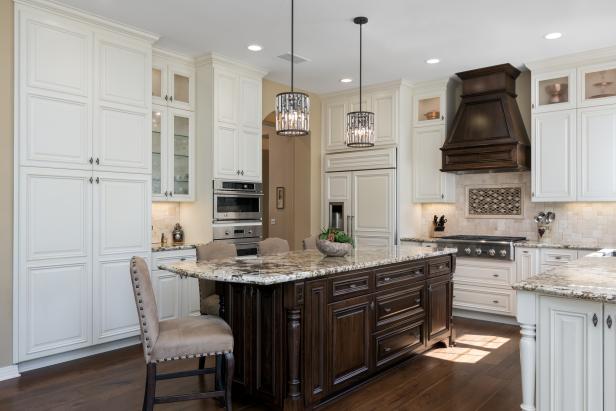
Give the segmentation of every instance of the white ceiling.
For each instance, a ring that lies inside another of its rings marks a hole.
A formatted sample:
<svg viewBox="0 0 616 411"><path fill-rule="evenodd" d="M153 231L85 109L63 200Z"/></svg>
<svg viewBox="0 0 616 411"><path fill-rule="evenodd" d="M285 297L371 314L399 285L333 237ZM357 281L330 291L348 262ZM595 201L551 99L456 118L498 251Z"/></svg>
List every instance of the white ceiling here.
<svg viewBox="0 0 616 411"><path fill-rule="evenodd" d="M358 27L351 22L353 17L363 15L370 19L364 30L364 85L404 78L413 82L442 78L459 71L508 62L519 67L529 61L602 47L616 45L616 31L614 25L616 14L616 0L427 0L295 0L295 53L312 61L296 65L295 76L296 86L319 93L356 87L358 75ZM156 33L161 36L159 46L196 56L212 51L269 70L267 78L283 83L289 83L289 63L276 57L290 51L290 0L60 0L60 2L124 23ZM544 34L555 31L565 33L561 39L549 41L543 38ZM256 42L264 47L263 51L256 53L247 50L246 45ZM427 65L425 60L434 57L441 58L441 64ZM354 83L340 84L339 78L353 77Z"/></svg>

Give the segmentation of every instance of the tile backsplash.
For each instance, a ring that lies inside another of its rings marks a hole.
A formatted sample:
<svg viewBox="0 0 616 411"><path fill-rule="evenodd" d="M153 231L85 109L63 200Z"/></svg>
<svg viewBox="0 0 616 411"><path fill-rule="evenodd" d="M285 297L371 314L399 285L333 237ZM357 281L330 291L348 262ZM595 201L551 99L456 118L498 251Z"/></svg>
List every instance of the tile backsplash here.
<svg viewBox="0 0 616 411"><path fill-rule="evenodd" d="M456 177L456 202L449 204L422 204L422 216L421 235L431 236L433 216L445 214L447 220L446 229L447 235L458 234L502 235L523 236L531 240L538 240L537 226L533 219L539 211L553 211L557 217L543 238L546 242L567 243L599 247L616 246L616 202L576 203L534 203L530 201L531 185L531 175L528 171L521 173L473 174L464 174ZM499 218L478 218L466 217L466 187L487 185L495 187L512 184L523 186L523 219Z"/></svg>
<svg viewBox="0 0 616 411"><path fill-rule="evenodd" d="M181 207L180 203L152 203L152 243L159 243L163 232L168 242L171 242L171 234L176 223L180 222L181 218Z"/></svg>

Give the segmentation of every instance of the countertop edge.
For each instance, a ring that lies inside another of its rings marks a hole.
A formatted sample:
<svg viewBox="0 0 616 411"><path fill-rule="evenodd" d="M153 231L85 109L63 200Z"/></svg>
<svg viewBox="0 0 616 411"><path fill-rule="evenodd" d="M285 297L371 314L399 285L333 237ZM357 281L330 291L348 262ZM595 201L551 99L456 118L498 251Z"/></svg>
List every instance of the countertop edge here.
<svg viewBox="0 0 616 411"><path fill-rule="evenodd" d="M514 247L535 248L562 249L567 249L584 250L593 251L608 247L599 246L581 245L574 244L546 243L539 242L531 240L527 240L514 243ZM408 242L435 243L439 242L440 238L416 237L402 237L399 241Z"/></svg>

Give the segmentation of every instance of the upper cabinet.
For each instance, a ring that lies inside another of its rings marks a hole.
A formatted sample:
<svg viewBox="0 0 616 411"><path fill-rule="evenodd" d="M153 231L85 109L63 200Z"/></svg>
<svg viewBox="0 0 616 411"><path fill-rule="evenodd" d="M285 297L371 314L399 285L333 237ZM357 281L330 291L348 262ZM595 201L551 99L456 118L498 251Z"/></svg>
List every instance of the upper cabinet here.
<svg viewBox="0 0 616 411"><path fill-rule="evenodd" d="M197 74L201 85L212 93L204 99L204 123L200 123L199 129L208 134L198 141L207 139L213 142L206 149L212 153L212 174L214 179L228 179L252 182L261 182L262 178L262 86L262 77L266 74L256 69L237 64L219 56L209 55L200 59L197 64Z"/></svg>
<svg viewBox="0 0 616 411"><path fill-rule="evenodd" d="M190 59L156 49L153 54L152 65L152 102L158 105L162 105L185 110L195 111L195 73L194 62Z"/></svg>
<svg viewBox="0 0 616 411"><path fill-rule="evenodd" d="M361 110L366 111L372 111L375 115L375 146L380 147L395 146L399 143L400 121L400 102L401 88L407 88L404 84L369 88L362 94ZM335 152L349 150L357 150L348 148L345 144L346 124L346 115L350 112L359 111L360 105L358 92L332 95L324 99L322 104L323 138L323 152Z"/></svg>
<svg viewBox="0 0 616 411"><path fill-rule="evenodd" d="M554 201L616 201L616 114L616 50L603 50L527 64L531 70L532 82L532 200L537 202Z"/></svg>
<svg viewBox="0 0 616 411"><path fill-rule="evenodd" d="M455 202L455 174L441 172L442 162L442 153L441 149L447 136L448 112L453 112L453 107L455 84L451 79L440 81L421 83L414 86L413 91L412 144L411 148L412 182L413 201L417 203L438 203Z"/></svg>

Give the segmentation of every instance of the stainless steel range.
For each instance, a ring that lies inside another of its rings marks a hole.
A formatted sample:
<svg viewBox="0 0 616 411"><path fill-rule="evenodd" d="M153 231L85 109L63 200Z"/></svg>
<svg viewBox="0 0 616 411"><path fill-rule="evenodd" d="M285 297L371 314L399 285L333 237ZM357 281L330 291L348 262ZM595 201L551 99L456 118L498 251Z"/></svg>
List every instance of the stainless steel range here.
<svg viewBox="0 0 616 411"><path fill-rule="evenodd" d="M513 261L515 256L514 243L520 241L526 240L525 237L486 236L476 235L454 235L452 236L446 236L436 240L439 246L452 247L458 249L457 257L462 257L486 258L500 260L508 260Z"/></svg>

